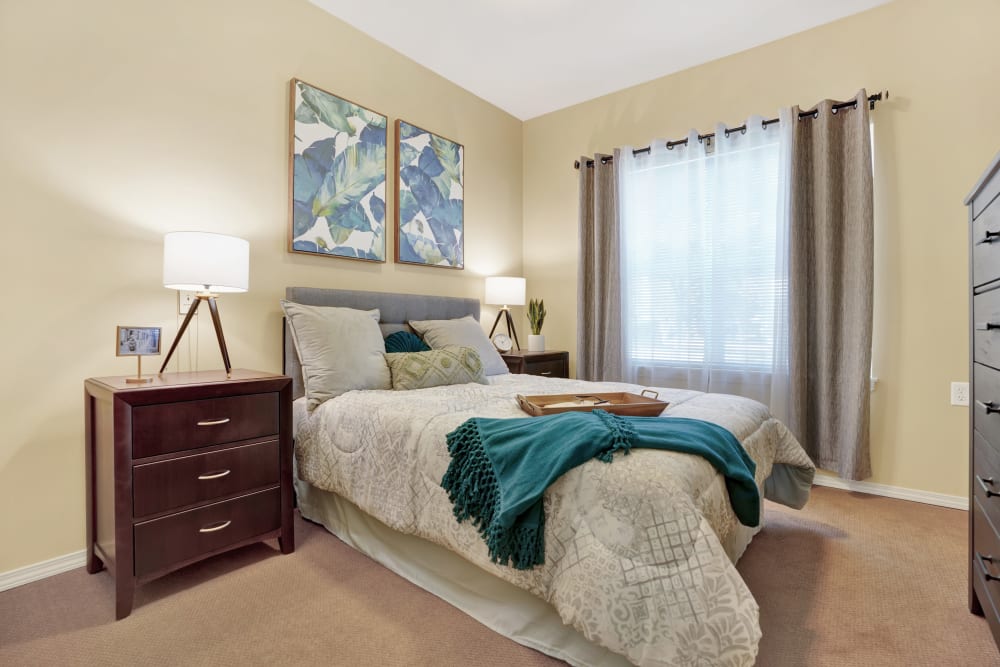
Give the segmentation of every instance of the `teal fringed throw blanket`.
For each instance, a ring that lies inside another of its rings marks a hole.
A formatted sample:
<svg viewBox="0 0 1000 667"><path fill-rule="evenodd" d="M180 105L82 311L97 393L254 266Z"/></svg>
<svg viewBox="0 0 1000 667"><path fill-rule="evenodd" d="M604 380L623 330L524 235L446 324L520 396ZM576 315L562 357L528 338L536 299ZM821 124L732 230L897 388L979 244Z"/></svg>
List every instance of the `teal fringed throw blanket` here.
<svg viewBox="0 0 1000 667"><path fill-rule="evenodd" d="M702 456L723 474L734 513L743 525L758 526L761 502L754 478L755 464L734 436L721 426L692 418L624 417L597 410L590 412L567 412L544 417L504 419L471 418L446 436L452 460L441 483L454 505L454 515L460 522L470 518L486 542L493 562L527 570L544 562L544 513L542 500L545 489L567 471L593 458L609 463L617 450L627 455L632 447L663 449Z"/></svg>

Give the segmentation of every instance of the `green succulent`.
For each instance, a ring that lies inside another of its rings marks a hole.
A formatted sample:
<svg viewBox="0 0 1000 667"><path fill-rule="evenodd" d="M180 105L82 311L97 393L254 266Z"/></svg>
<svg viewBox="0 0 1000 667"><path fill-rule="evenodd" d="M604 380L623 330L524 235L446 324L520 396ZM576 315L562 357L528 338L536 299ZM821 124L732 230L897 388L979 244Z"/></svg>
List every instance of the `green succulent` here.
<svg viewBox="0 0 1000 667"><path fill-rule="evenodd" d="M543 300L530 299L527 314L533 335L540 335L546 314Z"/></svg>

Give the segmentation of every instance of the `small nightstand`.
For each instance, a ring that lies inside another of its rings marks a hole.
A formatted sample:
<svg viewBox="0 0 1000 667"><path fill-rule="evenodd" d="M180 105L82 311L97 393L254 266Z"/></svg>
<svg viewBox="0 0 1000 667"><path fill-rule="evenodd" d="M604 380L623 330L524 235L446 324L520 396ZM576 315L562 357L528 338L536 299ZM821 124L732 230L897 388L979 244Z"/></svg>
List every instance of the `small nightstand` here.
<svg viewBox="0 0 1000 667"><path fill-rule="evenodd" d="M533 352L522 350L500 353L511 373L538 375L542 376L568 378L569 370L569 352L549 350L541 352Z"/></svg>
<svg viewBox="0 0 1000 667"><path fill-rule="evenodd" d="M106 565L116 579L116 619L130 615L136 586L208 557L246 544L277 537L283 554L294 551L291 470L291 377L236 369L228 379L224 371L158 374L149 385L126 384L125 377L92 378L85 381L86 479L87 491L87 572L96 573Z"/></svg>

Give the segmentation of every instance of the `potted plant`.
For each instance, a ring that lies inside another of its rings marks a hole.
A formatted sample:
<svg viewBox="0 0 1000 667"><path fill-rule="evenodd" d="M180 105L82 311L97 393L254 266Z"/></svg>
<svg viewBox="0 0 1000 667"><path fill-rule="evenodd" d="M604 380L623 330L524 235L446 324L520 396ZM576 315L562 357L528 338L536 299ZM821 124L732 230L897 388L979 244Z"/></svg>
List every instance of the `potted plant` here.
<svg viewBox="0 0 1000 667"><path fill-rule="evenodd" d="M530 299L527 313L532 333L528 337L528 351L545 351L545 339L541 332L546 314L543 300Z"/></svg>

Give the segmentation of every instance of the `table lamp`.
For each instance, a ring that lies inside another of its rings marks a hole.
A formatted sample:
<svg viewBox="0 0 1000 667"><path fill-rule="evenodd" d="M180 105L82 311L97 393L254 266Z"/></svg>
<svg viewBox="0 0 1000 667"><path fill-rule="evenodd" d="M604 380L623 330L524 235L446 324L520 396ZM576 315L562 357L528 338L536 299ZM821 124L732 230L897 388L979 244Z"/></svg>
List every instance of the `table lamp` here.
<svg viewBox="0 0 1000 667"><path fill-rule="evenodd" d="M526 283L525 278L517 277L496 276L485 278L485 302L490 305L501 305L502 307L498 313L489 335L491 339L502 316L505 316L508 330L508 335L512 337L519 351L520 347L509 308L512 305L525 305Z"/></svg>
<svg viewBox="0 0 1000 667"><path fill-rule="evenodd" d="M196 292L196 299L191 305L160 369L160 374L164 371L177 345L202 301L207 301L211 313L227 376L231 378L231 366L216 302L218 293L247 291L249 278L249 242L238 237L206 232L171 232L164 235L163 283L166 288Z"/></svg>

